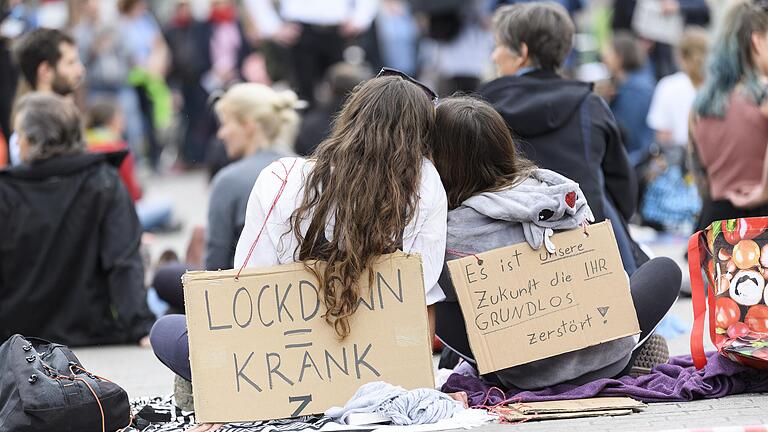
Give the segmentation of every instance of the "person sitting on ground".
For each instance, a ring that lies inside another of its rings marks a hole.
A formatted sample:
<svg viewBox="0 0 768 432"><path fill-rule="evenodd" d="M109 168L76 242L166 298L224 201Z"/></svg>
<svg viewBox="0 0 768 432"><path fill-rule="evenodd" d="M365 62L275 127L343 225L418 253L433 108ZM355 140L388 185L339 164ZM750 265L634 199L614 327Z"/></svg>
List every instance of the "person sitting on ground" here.
<svg viewBox="0 0 768 432"><path fill-rule="evenodd" d="M205 265L206 270L228 269L233 268L236 244L245 223L247 203L255 182L262 170L276 160L290 154L284 150L292 145L300 118L293 107L299 99L292 91L278 92L265 85L250 83L233 85L216 104L215 109L220 122L218 137L224 142L229 159L238 160L219 171L212 181L208 214L208 230Z"/></svg>
<svg viewBox="0 0 768 432"><path fill-rule="evenodd" d="M496 44L492 58L501 77L487 84L479 90L479 94L494 106L520 140L522 153L541 167L552 170L577 182L583 191L597 221L611 218L625 269L630 274L646 259L630 236L625 222L634 214L637 203L637 182L612 114L604 101L592 91L592 84L563 79L556 71L561 67L573 44L574 24L566 10L556 3L533 2L504 6L496 11L493 22Z"/></svg>
<svg viewBox="0 0 768 432"><path fill-rule="evenodd" d="M320 143L328 137L331 131L333 118L343 105L344 101L354 88L361 82L371 77L370 71L366 68L348 63L337 63L329 69L325 82L329 94L328 100L322 101L316 106L311 108L303 117L300 129L294 145L296 153L302 156L310 156Z"/></svg>
<svg viewBox="0 0 768 432"><path fill-rule="evenodd" d="M234 265L235 247L245 224L247 203L257 177L266 166L290 153L283 150L293 142L299 119L294 107L299 98L291 91L278 92L265 85L251 83L243 83L232 86L217 102L215 107L220 123L217 137L223 141L229 158L236 161L220 170L212 180L208 212L208 224L205 254L205 270L231 269ZM171 264L158 268L154 278L153 286L162 300L169 304L174 311L183 313L185 309L181 277L190 267L189 262Z"/></svg>
<svg viewBox="0 0 768 432"><path fill-rule="evenodd" d="M116 171L126 153L87 153L82 136L80 115L73 104L52 93L32 93L21 98L15 108L15 129L19 134L21 165L0 172L0 284L0 340L19 333L73 346L145 342L154 320L147 306L142 264L139 250L142 232L131 198Z"/></svg>
<svg viewBox="0 0 768 432"><path fill-rule="evenodd" d="M693 158L697 183L703 196L703 203L697 231L705 229L714 221L746 217L768 216L768 161L766 150L768 138L768 101L765 84L768 73L768 7L758 2L738 1L727 11L711 51L707 77L694 102L691 131Z"/></svg>
<svg viewBox="0 0 768 432"><path fill-rule="evenodd" d="M681 71L661 79L656 87L646 122L655 131L655 142L666 149L672 148L679 149L684 153L689 141L689 128L690 114L697 92L703 84L706 74L706 61L709 50L710 36L704 28L691 27L686 29L677 49L678 63L681 67ZM678 160L685 159L679 156Z"/></svg>
<svg viewBox="0 0 768 432"><path fill-rule="evenodd" d="M328 263L325 271L318 274L323 301L327 308L326 319L341 339L350 334L350 318L360 297L355 294L359 278L368 276L369 267L378 256L399 250L421 254L427 305L431 305L445 298L436 282L443 265L446 225L446 196L437 172L431 162L428 138L432 132L435 112L433 92L394 71L383 70L380 76L358 86L341 110L330 137L321 144L311 159L283 158L264 169L254 185L247 207L245 225L236 248L234 267L266 267L299 261L321 260ZM184 316L170 315L160 319L153 328L151 335L152 345L158 358L176 373L187 380L191 379L186 322ZM273 201L278 190L283 192L273 209ZM275 174L285 175L289 171L285 185ZM336 278L338 274L341 283L328 283ZM253 253L248 253L257 239Z"/></svg>
<svg viewBox="0 0 768 432"><path fill-rule="evenodd" d="M527 241L525 225L537 225L548 228L555 222L564 229L575 229L592 218L591 211L578 184L552 171L540 169L519 154L504 120L489 104L471 97L453 97L440 102L437 108L435 131L432 141L433 157L448 197L446 261L460 258L458 254L475 254ZM495 372L485 377L505 388L539 389L562 383L581 384L600 378L620 376L628 372L641 352L639 348L651 335L654 329L674 304L681 285L681 272L675 262L667 258L656 258L645 263L630 278L631 292L641 330L639 341L633 336L623 338ZM446 300L436 304L436 334L448 348L474 364L464 321L446 263L438 282L446 296ZM529 203L552 203L557 206L554 214L532 216ZM566 204L566 194L576 191L576 198L572 208ZM668 358L657 358L654 362L665 363ZM538 239L540 246L545 239Z"/></svg>
<svg viewBox="0 0 768 432"><path fill-rule="evenodd" d="M636 167L648 159L654 139L653 132L646 122L656 84L652 71L648 63L646 54L636 36L626 31L621 31L614 35L610 45L603 54L603 61L611 72L615 92L610 101L610 107L620 128L631 164Z"/></svg>
<svg viewBox="0 0 768 432"><path fill-rule="evenodd" d="M17 90L16 99L30 92L50 92L63 96L71 98L80 86L84 79L86 71L80 59L75 41L70 35L57 29L37 28L22 36L13 45L13 55L20 72L20 84ZM9 139L9 157L12 165L21 164L17 135L13 134Z"/></svg>
<svg viewBox="0 0 768 432"><path fill-rule="evenodd" d="M123 139L125 122L123 114L116 101L109 98L100 98L90 104L86 119L86 141L88 150L92 152L109 152L122 151L128 153L120 165L119 173L134 202L140 222L144 230L149 232L176 231L181 228L181 223L173 220L173 209L171 203L166 200L160 199L150 200L142 199L142 189L136 177L134 156L127 144Z"/></svg>
<svg viewBox="0 0 768 432"><path fill-rule="evenodd" d="M102 99L91 103L88 109L86 119L86 143L89 151L97 153L107 153L125 151L127 153L119 169L120 176L134 202L138 201L142 195L141 187L135 175L135 164L134 157L122 136L124 128L124 118L114 100Z"/></svg>

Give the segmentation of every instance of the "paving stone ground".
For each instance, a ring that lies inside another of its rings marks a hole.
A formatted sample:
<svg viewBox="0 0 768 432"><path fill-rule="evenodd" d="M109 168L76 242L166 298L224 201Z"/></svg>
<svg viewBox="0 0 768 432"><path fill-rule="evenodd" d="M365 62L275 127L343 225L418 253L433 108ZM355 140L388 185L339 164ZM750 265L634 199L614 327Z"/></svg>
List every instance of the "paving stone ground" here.
<svg viewBox="0 0 768 432"><path fill-rule="evenodd" d="M517 425L488 425L476 430L483 432L497 432L503 430L536 431L588 431L592 432L613 431L654 431L768 424L768 394L758 394L733 396L721 399L683 403L651 404L644 412L622 417L531 422ZM80 348L75 350L78 356L89 369L118 383L126 389L131 397L168 394L172 391L173 375L153 355L150 349L129 346ZM182 257L186 247L186 242L193 225L205 223L208 189L206 177L201 171L149 179L147 186L147 199L168 199L174 204L178 218L185 224L181 232L157 236L151 248L154 259L166 248L175 249ZM651 245L654 253L680 260L685 246L683 239L673 239L665 242L657 242ZM680 298L670 314L690 325L692 321L690 298ZM671 355L688 354L688 334L684 334L669 341Z"/></svg>

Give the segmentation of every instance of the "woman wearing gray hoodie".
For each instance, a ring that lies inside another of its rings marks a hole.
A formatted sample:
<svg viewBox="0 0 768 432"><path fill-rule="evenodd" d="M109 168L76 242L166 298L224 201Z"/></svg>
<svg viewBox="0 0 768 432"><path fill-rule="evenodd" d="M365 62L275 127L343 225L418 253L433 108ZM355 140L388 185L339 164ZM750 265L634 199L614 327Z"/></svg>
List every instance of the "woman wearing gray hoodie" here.
<svg viewBox="0 0 768 432"><path fill-rule="evenodd" d="M464 256L523 242L536 249L547 243L553 232L577 228L585 222L594 219L585 197L578 184L552 171L540 169L518 154L510 132L501 116L487 103L471 97L454 97L442 101L437 108L435 134L432 144L434 160L447 194L449 209L446 254L446 262ZM505 388L537 389L563 383L579 384L597 379L621 375L630 369L639 349L674 303L680 289L681 275L679 267L669 258L657 258L647 262L630 277L631 292L641 330L640 337L627 337L495 372L486 378ZM436 305L436 333L447 347L468 361L474 362L462 316L446 265L438 281L446 296L446 300Z"/></svg>

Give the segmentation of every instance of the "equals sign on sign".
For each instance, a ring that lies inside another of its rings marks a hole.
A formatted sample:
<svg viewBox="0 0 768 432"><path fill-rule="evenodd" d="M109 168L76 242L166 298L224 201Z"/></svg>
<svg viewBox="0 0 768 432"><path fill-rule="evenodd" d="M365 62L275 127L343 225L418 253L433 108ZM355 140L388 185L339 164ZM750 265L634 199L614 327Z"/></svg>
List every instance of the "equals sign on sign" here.
<svg viewBox="0 0 768 432"><path fill-rule="evenodd" d="M284 331L284 336L293 336L306 335L310 335L312 331L311 329L298 329L294 330ZM305 348L312 347L312 342L301 342L297 343L290 343L285 345L285 349L300 348Z"/></svg>

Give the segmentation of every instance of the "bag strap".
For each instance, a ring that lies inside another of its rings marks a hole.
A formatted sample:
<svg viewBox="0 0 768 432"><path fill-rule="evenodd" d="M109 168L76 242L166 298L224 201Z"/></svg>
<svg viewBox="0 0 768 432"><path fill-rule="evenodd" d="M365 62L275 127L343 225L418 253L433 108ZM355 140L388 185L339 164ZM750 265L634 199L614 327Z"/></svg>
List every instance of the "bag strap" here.
<svg viewBox="0 0 768 432"><path fill-rule="evenodd" d="M704 323L707 307L704 297L704 285L702 277L701 260L701 242L703 235L703 231L698 231L691 236L689 240L688 251L688 259L694 320L690 340L691 355L696 368L701 369L706 365L707 361L704 351L703 341L704 333ZM709 314L714 317L714 310Z"/></svg>
<svg viewBox="0 0 768 432"><path fill-rule="evenodd" d="M289 169L282 161L279 161L283 168L284 172L282 177L277 173L273 171L272 173L282 182L270 208L266 215L261 227L242 265L235 276L235 280L239 280L240 275L247 265L264 230L268 221L288 183L288 178L296 164L297 160L295 157Z"/></svg>

